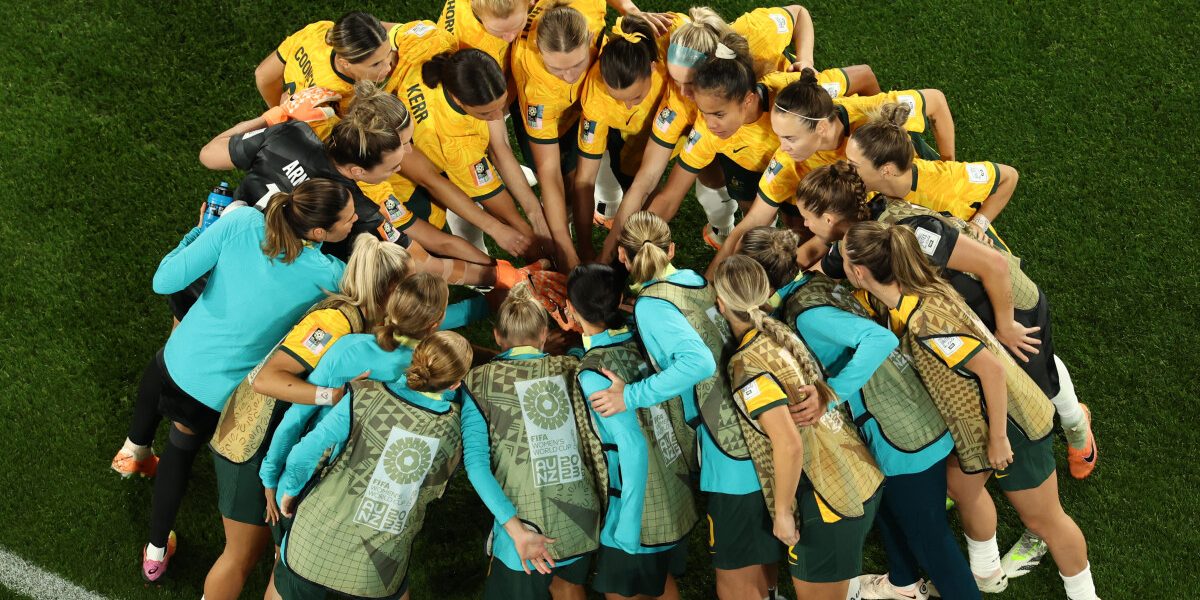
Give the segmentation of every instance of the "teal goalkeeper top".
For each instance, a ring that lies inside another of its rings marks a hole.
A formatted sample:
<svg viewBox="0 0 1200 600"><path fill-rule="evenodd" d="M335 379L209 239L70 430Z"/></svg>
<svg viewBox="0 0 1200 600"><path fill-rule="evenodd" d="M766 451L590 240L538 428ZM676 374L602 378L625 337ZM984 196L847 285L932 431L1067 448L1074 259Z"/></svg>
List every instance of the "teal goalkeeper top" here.
<svg viewBox="0 0 1200 600"><path fill-rule="evenodd" d="M220 411L237 385L314 303L325 297L325 291L337 291L345 265L338 259L322 254L318 243L308 243L292 264L265 256L261 248L265 238L265 218L258 210L243 208L229 212L201 233L197 227L188 232L177 247L162 259L152 280L155 293L168 294L180 291L205 274L211 272L203 293L168 339L163 355L167 370L180 389L215 411Z"/></svg>
<svg viewBox="0 0 1200 600"><path fill-rule="evenodd" d="M682 396L686 420L693 423L699 421L699 409L693 386L712 375L718 367L711 352L680 311L664 299L646 298L636 301L634 312L640 338L647 353L660 370L644 380L626 385L624 395L627 410L649 407L677 396ZM708 429L701 423L697 428L701 459L700 490L735 495L745 495L760 491L761 486L751 460L735 460L720 450ZM691 286L700 286L706 282L697 272L668 267L665 280Z"/></svg>

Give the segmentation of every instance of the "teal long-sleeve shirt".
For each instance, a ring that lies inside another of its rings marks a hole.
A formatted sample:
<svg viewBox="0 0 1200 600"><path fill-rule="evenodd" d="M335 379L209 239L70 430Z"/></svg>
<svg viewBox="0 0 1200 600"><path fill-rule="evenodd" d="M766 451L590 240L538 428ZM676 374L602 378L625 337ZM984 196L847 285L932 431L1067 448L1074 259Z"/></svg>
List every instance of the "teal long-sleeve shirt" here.
<svg viewBox="0 0 1200 600"><path fill-rule="evenodd" d="M371 334L349 334L339 339L319 361L307 381L317 386L337 388L352 380L364 371L371 370L370 379L385 382L398 380L410 364L416 340L409 340L390 352L380 349ZM289 407L273 433L269 447L260 467L260 478L267 489L276 489L288 452L299 441L304 431L324 417L331 407L295 404ZM487 306L482 296L474 296L448 306L440 328L446 330L462 327L486 316Z"/></svg>
<svg viewBox="0 0 1200 600"><path fill-rule="evenodd" d="M320 252L319 244L307 245L291 264L264 256L262 246L265 236L265 218L258 210L240 209L228 213L202 233L196 228L186 234L178 246L162 259L153 278L153 290L160 294L176 293L211 271L207 285L195 304L170 336L164 349L164 360L171 377L181 389L211 409L220 411L237 385L301 317L306 310L325 295L325 291L337 291L345 264Z"/></svg>
<svg viewBox="0 0 1200 600"><path fill-rule="evenodd" d="M626 386L624 392L627 410L650 407L676 396L682 396L685 416L690 423L699 419L699 405L693 389L696 384L713 374L718 367L711 352L680 311L667 301L655 298L643 298L635 303L634 313L640 339L659 371L643 380ZM702 424L696 429L702 459L700 490L733 495L743 495L761 491L761 486L751 460L735 460L721 451L707 428ZM693 271L669 268L666 281L697 287L705 282L704 278Z"/></svg>
<svg viewBox="0 0 1200 600"><path fill-rule="evenodd" d="M856 419L867 412L861 390L878 368L898 346L898 340L891 332L870 320L831 306L822 306L807 310L798 315L793 326L830 376L827 382L842 400L847 403L851 413ZM953 443L948 433L928 447L914 453L898 450L886 441L877 422L871 419L860 428L870 450L884 474L890 476L911 474L923 471L944 458L952 449ZM785 298L807 282L807 275L780 290L780 296Z"/></svg>
<svg viewBox="0 0 1200 600"><path fill-rule="evenodd" d="M619 496L610 495L600 538L601 544L632 554L648 554L669 550L674 546L646 547L641 545L641 529L648 472L648 457L649 448L635 411L630 409L604 418L589 407L599 438L606 448L605 453L609 468L608 488L619 491ZM632 334L626 329L607 331L583 338L586 349L619 345L632 338ZM585 399L595 392L610 388L611 381L595 371L580 371L577 378Z"/></svg>
<svg viewBox="0 0 1200 600"><path fill-rule="evenodd" d="M348 334L337 341L319 361L307 381L317 386L337 388L344 385L365 371L370 370L369 379L384 382L401 381L409 365L416 340L404 340L393 351L386 351L379 347L372 334ZM289 453L311 425L321 422L330 412L332 407L324 406L293 404L287 410L272 436L270 445L259 471L260 478L267 489L276 489ZM336 454L341 448L339 444L333 449Z"/></svg>
<svg viewBox="0 0 1200 600"><path fill-rule="evenodd" d="M463 442L463 463L471 484L486 507L494 516L492 535L492 554L510 570L522 572L521 560L513 540L502 525L518 514L515 506L505 493L492 471L490 440L486 422L473 397L465 388L461 423ZM543 358L546 354L529 347L517 347L502 352L497 358L512 360L531 360ZM582 557L555 562L559 567L571 564Z"/></svg>

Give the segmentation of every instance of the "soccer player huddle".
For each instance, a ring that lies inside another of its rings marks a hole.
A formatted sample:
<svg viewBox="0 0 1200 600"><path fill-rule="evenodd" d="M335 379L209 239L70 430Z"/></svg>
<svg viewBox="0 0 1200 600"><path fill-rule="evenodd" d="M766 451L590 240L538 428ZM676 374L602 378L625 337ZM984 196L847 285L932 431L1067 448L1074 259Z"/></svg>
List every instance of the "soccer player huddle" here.
<svg viewBox="0 0 1200 600"><path fill-rule="evenodd" d="M255 563L274 541L276 561L267 598L408 598L416 538L440 534L425 518L462 463L475 494L492 516L484 596L490 599L584 598L586 585L609 598L679 598L692 530L703 528L720 599L775 599L784 560L798 599L977 597L1002 590L1050 554L1071 600L1096 599L1084 536L1059 501L1052 432L1057 414L1074 479L1088 478L1098 459L1090 418L1054 350L1048 300L993 225L1017 187L1018 171L1002 163L956 161L954 123L946 97L936 89L883 90L868 65L815 69L813 21L801 5L756 9L729 22L710 8L649 14L622 0L448 0L439 20L389 24L361 11L309 25L285 39L254 71L267 111L216 136L199 153L205 167L245 174L219 219L202 219L159 264L152 287L169 298L177 325L143 373L126 442L111 464L120 475L155 477L142 577L161 581L177 549L174 524L197 454L211 447L226 542L204 583L206 600L237 598ZM992 477L1027 529L1002 558L996 541L997 511L986 485ZM675 234L699 236L717 252L709 265L677 265ZM702 232L671 230L671 222L692 189L708 221ZM876 524L886 552L887 574L862 574L864 540ZM452 330L492 316L495 348L472 344ZM947 521L952 502L965 535L965 555ZM170 422L161 459L150 450L163 420ZM487 237L524 267L489 256Z"/></svg>

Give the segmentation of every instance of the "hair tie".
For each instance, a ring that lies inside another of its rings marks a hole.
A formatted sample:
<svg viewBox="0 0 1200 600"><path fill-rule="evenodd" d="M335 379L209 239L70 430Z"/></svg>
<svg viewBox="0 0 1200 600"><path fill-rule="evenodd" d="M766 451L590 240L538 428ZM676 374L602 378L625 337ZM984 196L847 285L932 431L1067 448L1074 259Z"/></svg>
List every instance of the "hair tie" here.
<svg viewBox="0 0 1200 600"><path fill-rule="evenodd" d="M640 244L643 246L644 246L648 244L652 244L652 241L648 239L646 239Z"/></svg>
<svg viewBox="0 0 1200 600"><path fill-rule="evenodd" d="M644 34L637 32L627 33L622 28L624 17L620 17L616 21L611 31L614 35L618 36L631 43L635 44L640 42L645 38Z"/></svg>
<svg viewBox="0 0 1200 600"><path fill-rule="evenodd" d="M785 113L804 119L817 122L825 120L824 118L819 118L803 115L799 113L788 110L783 107L777 103L775 103L774 108Z"/></svg>
<svg viewBox="0 0 1200 600"><path fill-rule="evenodd" d="M721 59L736 59L738 55L733 49L718 41L714 54L715 57Z"/></svg>

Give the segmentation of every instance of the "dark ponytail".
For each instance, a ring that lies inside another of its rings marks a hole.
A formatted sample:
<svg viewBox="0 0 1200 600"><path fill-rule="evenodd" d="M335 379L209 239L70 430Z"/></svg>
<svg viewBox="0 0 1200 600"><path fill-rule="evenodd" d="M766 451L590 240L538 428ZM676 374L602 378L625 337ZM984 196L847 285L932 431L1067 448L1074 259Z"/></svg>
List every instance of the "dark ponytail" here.
<svg viewBox="0 0 1200 600"><path fill-rule="evenodd" d="M266 233L262 248L264 254L273 260L278 257L286 264L293 262L303 251L305 238L311 230L317 228L328 229L337 223L341 212L351 200L350 192L342 185L327 179L311 179L300 184L290 193L278 193L271 197L265 209L265 223Z"/></svg>
<svg viewBox="0 0 1200 600"><path fill-rule="evenodd" d="M471 48L450 52L446 52L436 55L427 61L421 68L421 77L425 86L431 88L442 86L461 103L467 106L484 106L501 98L507 91L506 79L499 65L494 58L481 50Z"/></svg>
<svg viewBox="0 0 1200 600"><path fill-rule="evenodd" d="M629 15L617 19L616 23L608 33L599 58L600 72L607 86L612 89L624 89L651 75L654 64L658 58L658 49L653 28L643 17L636 15Z"/></svg>
<svg viewBox="0 0 1200 600"><path fill-rule="evenodd" d="M716 96L728 101L740 101L755 90L756 77L748 43L746 39L732 30L721 36L719 43L713 53L698 68L694 76L693 85L697 92Z"/></svg>
<svg viewBox="0 0 1200 600"><path fill-rule="evenodd" d="M579 316L590 323L603 325L607 329L619 329L625 325L625 320L620 311L621 291L625 286L625 281L619 278L611 266L603 264L584 264L576 267L571 271L567 282L568 298Z"/></svg>
<svg viewBox="0 0 1200 600"><path fill-rule="evenodd" d="M828 92L818 84L816 72L810 68L805 68L802 72L801 77L784 88L776 95L774 110L786 114L793 116L804 123L807 129L815 129L816 125L820 120L833 118L836 114L832 100Z"/></svg>
<svg viewBox="0 0 1200 600"><path fill-rule="evenodd" d="M813 170L802 179L796 191L796 200L807 210L817 215L830 214L856 221L864 221L870 218L870 210L866 187L854 166L846 161L840 160L831 165L826 165Z"/></svg>

